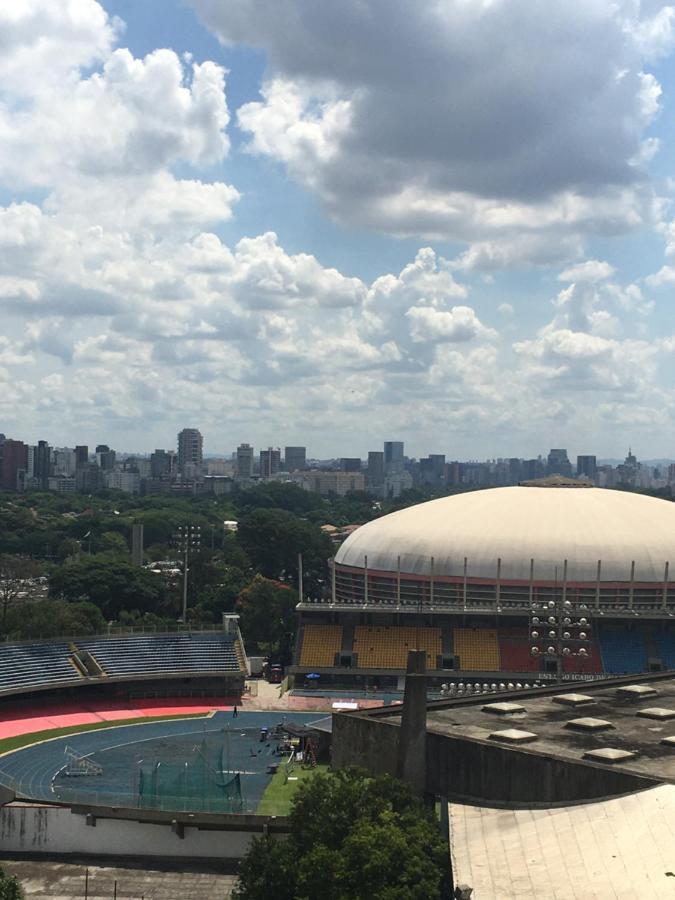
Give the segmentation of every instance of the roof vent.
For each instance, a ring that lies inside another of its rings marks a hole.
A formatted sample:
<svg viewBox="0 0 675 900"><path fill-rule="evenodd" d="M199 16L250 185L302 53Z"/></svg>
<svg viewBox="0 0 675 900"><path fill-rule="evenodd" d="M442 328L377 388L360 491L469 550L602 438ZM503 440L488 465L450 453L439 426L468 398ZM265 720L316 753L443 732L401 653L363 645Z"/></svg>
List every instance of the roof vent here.
<svg viewBox="0 0 675 900"><path fill-rule="evenodd" d="M501 731L492 732L489 736L491 740L504 741L510 743L526 743L537 739L537 735L534 733L517 729L506 729Z"/></svg>
<svg viewBox="0 0 675 900"><path fill-rule="evenodd" d="M566 723L565 727L583 731L598 731L613 728L612 723L606 720L590 717L584 717L571 720Z"/></svg>
<svg viewBox="0 0 675 900"><path fill-rule="evenodd" d="M507 715L525 712L525 708L519 704L506 702L499 702L488 704L482 707L483 711L499 715Z"/></svg>
<svg viewBox="0 0 675 900"><path fill-rule="evenodd" d="M644 685L636 684L622 687L617 689L616 693L620 696L638 699L649 696L655 696L659 693L655 688L649 685Z"/></svg>
<svg viewBox="0 0 675 900"><path fill-rule="evenodd" d="M573 693L565 694L556 695L552 698L555 703L571 706L578 706L594 702L594 698L588 695Z"/></svg>
<svg viewBox="0 0 675 900"><path fill-rule="evenodd" d="M612 748L597 748L599 749L589 750L583 754L583 758L592 760L598 762L609 763L611 764L625 761L633 758L637 755L635 752Z"/></svg>
<svg viewBox="0 0 675 900"><path fill-rule="evenodd" d="M671 709L658 707L652 707L643 709L637 712L637 716L661 721L675 718L675 709Z"/></svg>

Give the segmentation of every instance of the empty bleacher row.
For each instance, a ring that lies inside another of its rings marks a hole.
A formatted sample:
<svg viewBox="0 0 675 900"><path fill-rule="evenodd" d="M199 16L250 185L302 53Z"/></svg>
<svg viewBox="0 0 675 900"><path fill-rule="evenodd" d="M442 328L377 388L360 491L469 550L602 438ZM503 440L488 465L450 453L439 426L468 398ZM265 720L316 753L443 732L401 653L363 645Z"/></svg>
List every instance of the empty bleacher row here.
<svg viewBox="0 0 675 900"><path fill-rule="evenodd" d="M231 636L217 633L199 634L180 633L169 635L150 635L120 636L78 639L76 643L56 642L12 644L0 644L0 695L18 691L73 686L91 681L81 664L90 654L102 676L100 680L107 679L161 676L219 675L245 672L245 661L240 643Z"/></svg>
<svg viewBox="0 0 675 900"><path fill-rule="evenodd" d="M339 665L371 669L405 669L408 650L413 648L426 649L428 669L453 668L464 671L537 673L542 671L542 660L531 655L527 627L494 628L476 627L355 626L349 649L344 646L342 625L305 623L301 631L301 645L297 663L302 667L331 667ZM563 672L570 674L630 674L648 671L654 663L664 668L675 668L675 632L618 625L601 626L595 640L589 641L587 657L569 656L563 660Z"/></svg>

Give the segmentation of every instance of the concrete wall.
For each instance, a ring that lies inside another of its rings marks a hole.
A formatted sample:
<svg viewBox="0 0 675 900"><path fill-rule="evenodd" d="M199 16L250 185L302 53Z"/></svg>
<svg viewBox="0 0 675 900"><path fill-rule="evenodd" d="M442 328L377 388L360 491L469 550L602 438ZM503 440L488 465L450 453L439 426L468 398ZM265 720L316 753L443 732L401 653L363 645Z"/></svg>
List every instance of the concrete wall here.
<svg viewBox="0 0 675 900"><path fill-rule="evenodd" d="M427 739L427 788L429 792L453 799L463 799L488 805L522 806L567 804L613 796L655 786L658 782L647 777L634 776L585 763L556 759L540 754L530 754L511 748L428 732Z"/></svg>
<svg viewBox="0 0 675 900"><path fill-rule="evenodd" d="M383 719L371 718L357 715L337 713L333 715L331 757L332 765L336 768L356 766L366 769L374 774L385 774L396 775L399 727Z"/></svg>
<svg viewBox="0 0 675 900"><path fill-rule="evenodd" d="M142 856L164 858L240 859L245 853L251 840L259 830L204 830L188 826L184 828L182 839L172 831L170 822L159 824L111 818L96 818L96 826L88 825L86 816L72 812L69 808L43 805L13 804L0 808L0 852L59 855L64 854L89 854L101 856Z"/></svg>
<svg viewBox="0 0 675 900"><path fill-rule="evenodd" d="M633 776L591 765L520 752L516 749L428 732L427 737L427 793L487 805L522 806L567 804L632 792L656 785L658 781L645 777ZM350 714L333 716L332 762L335 767L357 766L365 768L374 774L396 774L396 764L399 728L382 717Z"/></svg>

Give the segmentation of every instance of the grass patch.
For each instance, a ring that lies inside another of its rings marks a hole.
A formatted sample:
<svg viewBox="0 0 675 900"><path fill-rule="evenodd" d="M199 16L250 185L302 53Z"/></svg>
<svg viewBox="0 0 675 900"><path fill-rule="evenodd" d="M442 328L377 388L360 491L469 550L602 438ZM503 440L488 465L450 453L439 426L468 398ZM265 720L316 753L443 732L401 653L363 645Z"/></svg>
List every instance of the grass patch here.
<svg viewBox="0 0 675 900"><path fill-rule="evenodd" d="M10 737L0 740L0 755L28 745L51 739L82 732L99 730L112 727L173 719L180 719L199 718L207 715L203 713L186 713L184 714L175 714L147 717L139 717L110 721L105 721L69 726Z"/></svg>
<svg viewBox="0 0 675 900"><path fill-rule="evenodd" d="M314 768L303 768L297 764L291 777L297 777L297 781L290 781L286 782L285 773L280 765L279 771L273 776L260 801L256 811L257 815L276 815L280 816L287 815L290 811L292 799L302 782L312 779L319 772L324 772L328 770L329 766L325 764L319 764Z"/></svg>

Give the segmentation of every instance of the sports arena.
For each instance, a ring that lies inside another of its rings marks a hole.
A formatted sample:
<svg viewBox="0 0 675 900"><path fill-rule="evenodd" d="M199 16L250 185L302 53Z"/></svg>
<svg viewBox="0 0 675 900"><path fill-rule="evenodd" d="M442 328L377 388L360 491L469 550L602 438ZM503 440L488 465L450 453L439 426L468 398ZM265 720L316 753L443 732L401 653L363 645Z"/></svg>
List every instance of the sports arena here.
<svg viewBox="0 0 675 900"><path fill-rule="evenodd" d="M470 683L499 677L522 682L595 679L610 674L656 672L675 667L675 585L669 564L675 560L675 503L633 493L596 488L566 479L558 478L466 493L412 506L363 525L342 544L333 560L331 592L327 598L304 598L299 605L300 623L293 670L296 687L308 686L307 674L324 688L401 690L408 648L425 649L431 685Z"/></svg>

